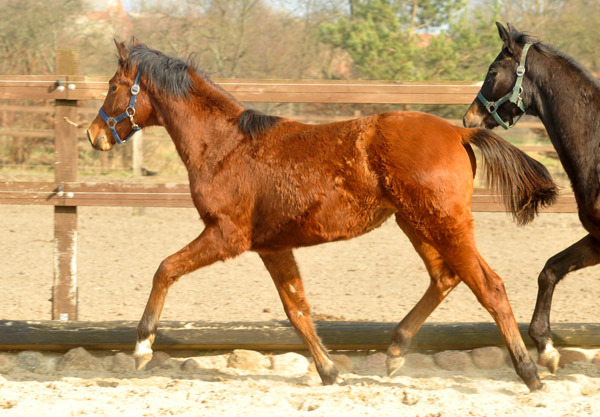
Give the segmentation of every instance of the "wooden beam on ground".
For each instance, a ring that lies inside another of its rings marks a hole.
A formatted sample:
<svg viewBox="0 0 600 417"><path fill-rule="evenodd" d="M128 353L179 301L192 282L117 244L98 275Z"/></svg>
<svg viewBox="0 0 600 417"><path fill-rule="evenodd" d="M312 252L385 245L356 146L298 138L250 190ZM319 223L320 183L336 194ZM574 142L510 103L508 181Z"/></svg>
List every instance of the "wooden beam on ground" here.
<svg viewBox="0 0 600 417"><path fill-rule="evenodd" d="M166 321L160 323L154 346L154 350L197 349L202 350L231 349L278 350L302 350L306 348L301 338L287 321L217 323L219 322L184 322ZM135 346L137 331L137 322L129 321L100 322L20 321L0 320L0 350L66 350L80 346L87 349L130 350ZM501 335L494 323L433 323L424 325L415 338L411 346L413 351L434 350L466 350L488 346L503 346ZM326 347L333 350L385 350L389 345L391 334L397 323L377 322L352 322L318 321L315 326ZM600 347L600 323L552 323L552 334L556 346L569 347L595 348ZM520 324L519 329L527 346L534 346L527 333L528 324Z"/></svg>

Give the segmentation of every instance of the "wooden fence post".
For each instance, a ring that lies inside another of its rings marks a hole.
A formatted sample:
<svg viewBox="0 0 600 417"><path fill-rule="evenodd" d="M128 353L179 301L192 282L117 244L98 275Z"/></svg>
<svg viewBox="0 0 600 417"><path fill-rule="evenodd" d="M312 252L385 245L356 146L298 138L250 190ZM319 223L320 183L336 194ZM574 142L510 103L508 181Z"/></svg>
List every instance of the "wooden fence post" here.
<svg viewBox="0 0 600 417"><path fill-rule="evenodd" d="M143 131L138 131L132 138L132 161L134 178L138 182L140 181L143 174L142 172L142 168L144 164L143 159ZM145 215L146 209L145 207L133 207L133 215L140 216Z"/></svg>
<svg viewBox="0 0 600 417"><path fill-rule="evenodd" d="M54 217L54 242L55 248L53 293L52 298L52 320L77 320L77 282L76 278L77 260L77 206L55 206ZM58 185L77 180L77 127L68 121L77 121L77 100L56 99L55 106L55 181ZM75 75L77 71L77 52L69 50L57 50L56 57L56 75ZM66 89L68 81L64 80Z"/></svg>

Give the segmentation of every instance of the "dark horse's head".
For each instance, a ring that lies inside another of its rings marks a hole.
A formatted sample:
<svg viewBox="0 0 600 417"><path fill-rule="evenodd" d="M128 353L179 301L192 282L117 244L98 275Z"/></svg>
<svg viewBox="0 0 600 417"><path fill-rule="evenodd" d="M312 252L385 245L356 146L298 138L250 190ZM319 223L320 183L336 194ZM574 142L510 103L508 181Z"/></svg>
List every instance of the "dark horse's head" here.
<svg viewBox="0 0 600 417"><path fill-rule="evenodd" d="M500 37L504 43L501 51L492 63L489 68L480 91L463 118L463 122L466 127L480 127L493 128L500 125L507 129L513 126L516 122L528 109L531 94L530 90L531 84L528 74L527 55L529 48L535 43L530 37L519 32L508 24L506 29L501 23L496 23Z"/></svg>
<svg viewBox="0 0 600 417"><path fill-rule="evenodd" d="M133 40L129 46L115 40L119 61L117 71L110 80L106 98L97 116L91 124L87 131L87 136L92 146L96 149L106 151L111 150L115 144L127 142L135 132L144 127L159 124L160 118L151 104L150 95L150 87L166 93L171 97L178 97L187 96L192 82L188 70L188 64L181 60L169 57Z"/></svg>

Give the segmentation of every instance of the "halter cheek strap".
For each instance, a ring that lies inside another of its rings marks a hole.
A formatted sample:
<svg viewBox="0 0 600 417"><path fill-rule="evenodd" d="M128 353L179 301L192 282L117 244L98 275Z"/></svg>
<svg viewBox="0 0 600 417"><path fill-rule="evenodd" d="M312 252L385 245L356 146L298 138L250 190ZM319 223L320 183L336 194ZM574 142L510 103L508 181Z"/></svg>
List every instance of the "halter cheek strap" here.
<svg viewBox="0 0 600 417"><path fill-rule="evenodd" d="M493 116L497 123L505 129L513 128L525 113L525 110L521 95L523 90L522 87L523 77L525 73L525 64L528 51L532 44L530 41L524 45L522 50L521 59L516 71L517 78L513 89L501 98L493 102L487 100L479 90L477 97L485 107L488 112ZM514 103L522 112L516 120L512 123L507 125L496 112L498 108L507 101Z"/></svg>
<svg viewBox="0 0 600 417"><path fill-rule="evenodd" d="M128 107L122 113L115 117L109 117L100 107L99 113L100 117L105 121L112 133L113 137L118 144L126 143L137 131L142 129L134 122L135 110L135 104L140 88L139 84L141 75L138 70L134 83L131 88L131 96ZM117 124L128 117L132 125L132 131L125 139L121 139L116 129Z"/></svg>

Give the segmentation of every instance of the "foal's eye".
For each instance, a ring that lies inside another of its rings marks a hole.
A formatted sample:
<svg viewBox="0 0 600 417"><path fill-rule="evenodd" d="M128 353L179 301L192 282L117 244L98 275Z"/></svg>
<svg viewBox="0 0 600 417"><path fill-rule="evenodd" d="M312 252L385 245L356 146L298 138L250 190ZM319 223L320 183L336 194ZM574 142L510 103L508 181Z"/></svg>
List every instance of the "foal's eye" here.
<svg viewBox="0 0 600 417"><path fill-rule="evenodd" d="M112 92L116 91L117 87L116 85L110 85L110 91Z"/></svg>

